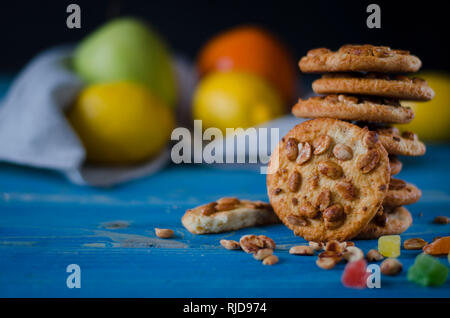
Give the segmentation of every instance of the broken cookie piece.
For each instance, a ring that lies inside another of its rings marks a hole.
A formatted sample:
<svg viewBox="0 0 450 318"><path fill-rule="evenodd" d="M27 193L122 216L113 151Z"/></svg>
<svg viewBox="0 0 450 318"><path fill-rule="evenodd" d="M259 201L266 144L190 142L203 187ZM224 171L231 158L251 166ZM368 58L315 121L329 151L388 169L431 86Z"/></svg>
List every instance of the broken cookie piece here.
<svg viewBox="0 0 450 318"><path fill-rule="evenodd" d="M186 229L195 234L201 234L218 233L237 230L243 228L262 225L275 224L280 222L269 203L259 201L241 200L237 198L222 198L214 202L212 202L195 208L187 210L182 219L182 223Z"/></svg>

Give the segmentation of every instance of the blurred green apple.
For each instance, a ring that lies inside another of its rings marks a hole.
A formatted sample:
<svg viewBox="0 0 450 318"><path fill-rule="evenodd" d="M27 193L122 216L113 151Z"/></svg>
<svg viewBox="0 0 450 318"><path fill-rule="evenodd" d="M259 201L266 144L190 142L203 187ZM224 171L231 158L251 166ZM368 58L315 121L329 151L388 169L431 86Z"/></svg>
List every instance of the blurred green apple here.
<svg viewBox="0 0 450 318"><path fill-rule="evenodd" d="M79 44L75 52L73 63L75 71L89 84L96 83L129 80L142 83L149 87L151 91L169 105L173 107L176 101L176 84L170 56L165 45L158 35L142 22L132 18L120 18L106 24L91 34Z"/></svg>

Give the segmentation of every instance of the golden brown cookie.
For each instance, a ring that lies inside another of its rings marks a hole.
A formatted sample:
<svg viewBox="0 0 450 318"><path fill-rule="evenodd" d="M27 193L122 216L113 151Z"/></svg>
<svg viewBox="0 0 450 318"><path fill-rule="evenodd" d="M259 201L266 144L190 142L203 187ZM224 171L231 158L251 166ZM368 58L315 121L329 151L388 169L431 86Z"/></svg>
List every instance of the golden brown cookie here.
<svg viewBox="0 0 450 318"><path fill-rule="evenodd" d="M411 55L408 51L398 50L394 50L384 46L362 45L345 45L335 52L325 48L321 48L310 50L307 55L300 60L299 65L302 72L309 73L346 72L371 72L394 73L417 72L420 68L422 63L418 57Z"/></svg>
<svg viewBox="0 0 450 318"><path fill-rule="evenodd" d="M282 139L273 152L269 164L267 180L268 195L274 210L283 223L298 235L310 241L327 241L332 239L344 241L356 236L374 217L384 200L390 179L389 159L387 153L377 139L375 133L352 124L335 119L323 118L304 122L296 126Z"/></svg>
<svg viewBox="0 0 450 318"><path fill-rule="evenodd" d="M280 221L274 212L270 204L259 201L240 200L237 198L222 198L216 201L191 209L187 210L182 219L182 223L191 233L200 234L217 233L236 230L242 228L263 225L279 223Z"/></svg>
<svg viewBox="0 0 450 318"><path fill-rule="evenodd" d="M389 162L390 166L391 176L393 176L399 173L402 169L402 162L394 155L389 155Z"/></svg>
<svg viewBox="0 0 450 318"><path fill-rule="evenodd" d="M359 239L375 239L381 236L386 235L397 235L401 234L407 230L411 226L412 222L412 217L410 213L406 208L402 207L397 207L393 208L385 207L384 211L375 217L361 232L357 237Z"/></svg>
<svg viewBox="0 0 450 318"><path fill-rule="evenodd" d="M401 134L397 128L393 127L386 128L381 128L375 129L379 135L379 139L389 154L411 156L421 156L425 154L426 150L426 145L419 140L418 139L417 135L411 132L406 131Z"/></svg>
<svg viewBox="0 0 450 318"><path fill-rule="evenodd" d="M383 205L388 206L399 206L412 204L416 202L420 199L422 194L421 190L412 184L396 178L391 178L389 185L389 189L384 200Z"/></svg>
<svg viewBox="0 0 450 318"><path fill-rule="evenodd" d="M315 93L322 94L346 94L367 95L385 97L406 100L415 100L424 101L431 100L434 96L434 91L427 84L425 80L418 78L411 78L401 75L390 77L386 74L369 73L364 75L358 74L339 73L335 74L325 74L319 79L313 82L312 87Z"/></svg>
<svg viewBox="0 0 450 318"><path fill-rule="evenodd" d="M296 117L313 118L335 118L343 120L359 120L384 123L409 123L414 117L414 112L408 107L404 107L396 100L373 98L339 94L341 95L314 96L306 100L299 99L296 105L292 108L292 112Z"/></svg>

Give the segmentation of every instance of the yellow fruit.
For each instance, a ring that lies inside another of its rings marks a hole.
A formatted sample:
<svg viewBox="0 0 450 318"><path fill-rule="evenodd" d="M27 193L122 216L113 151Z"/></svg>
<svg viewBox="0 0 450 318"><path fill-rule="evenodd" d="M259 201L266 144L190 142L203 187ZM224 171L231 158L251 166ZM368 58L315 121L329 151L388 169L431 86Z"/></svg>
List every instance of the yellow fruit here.
<svg viewBox="0 0 450 318"><path fill-rule="evenodd" d="M226 128L245 128L257 125L282 115L283 111L283 105L282 100L275 89L264 79L254 74L233 71L229 72L217 72L211 73L202 80L198 86L194 95L193 106L193 111L194 119L202 119L203 128L216 127L220 129L225 133Z"/></svg>
<svg viewBox="0 0 450 318"><path fill-rule="evenodd" d="M148 91L147 87L131 82L116 82L110 83L93 85L83 90L68 114L69 120L85 146L88 161L97 163L110 164L129 164L138 162L158 154L166 144L174 125L174 117L171 109L165 105L162 101Z"/></svg>
<svg viewBox="0 0 450 318"><path fill-rule="evenodd" d="M450 77L447 73L431 72L425 72L418 75L418 77L424 78L428 84L435 92L435 96L433 100L426 102L420 102L402 101L402 105L411 107L415 113L415 117L411 123L404 125L399 125L398 128L402 130L407 130L415 132L421 140L436 141L450 140Z"/></svg>

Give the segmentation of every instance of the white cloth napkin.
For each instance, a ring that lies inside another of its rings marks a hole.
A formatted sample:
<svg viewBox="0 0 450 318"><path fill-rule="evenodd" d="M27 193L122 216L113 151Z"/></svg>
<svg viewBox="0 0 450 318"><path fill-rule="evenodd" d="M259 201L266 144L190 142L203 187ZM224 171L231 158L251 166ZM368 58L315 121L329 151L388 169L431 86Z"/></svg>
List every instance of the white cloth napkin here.
<svg viewBox="0 0 450 318"><path fill-rule="evenodd" d="M15 79L0 106L0 161L10 162L29 166L54 170L61 172L74 184L106 187L156 173L171 161L169 147L157 157L138 165L114 167L85 164L85 151L81 142L64 116L64 112L72 103L83 86L82 82L69 68L73 46L65 46L48 50L34 58ZM179 93L179 104L177 108L178 124L187 127L192 126L191 107L191 98L197 82L195 68L186 60L177 56L174 61ZM279 127L279 139L301 120L289 115L261 125L269 128L268 143L258 145L257 152L262 151L269 154L276 144L271 143L270 128ZM227 168L259 168L261 161L256 164L228 164L212 165ZM249 157L259 157L247 144L244 156L249 163ZM215 142L225 142L225 139Z"/></svg>
<svg viewBox="0 0 450 318"><path fill-rule="evenodd" d="M123 167L93 166L84 164L85 156L85 151L81 142L64 116L64 112L72 103L83 86L82 82L68 67L73 49L72 45L50 49L39 55L32 60L15 79L0 106L0 160L34 167L51 169L62 172L71 181L79 185L110 186L157 172L170 161L169 150L165 150L156 158L138 165ZM177 76L190 84L179 83L180 101L185 103L189 99L195 76L191 71L190 66L185 60L177 59L175 65Z"/></svg>

